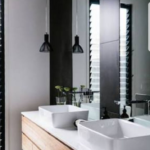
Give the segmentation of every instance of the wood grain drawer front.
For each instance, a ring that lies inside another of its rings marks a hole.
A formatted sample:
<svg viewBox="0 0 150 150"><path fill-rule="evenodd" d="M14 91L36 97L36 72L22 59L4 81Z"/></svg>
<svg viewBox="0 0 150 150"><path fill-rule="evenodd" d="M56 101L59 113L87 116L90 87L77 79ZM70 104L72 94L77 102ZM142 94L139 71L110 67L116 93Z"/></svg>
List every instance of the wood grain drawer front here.
<svg viewBox="0 0 150 150"><path fill-rule="evenodd" d="M51 135L42 129L31 121L25 117L22 117L22 132L30 138L32 142L36 144L41 150L73 150L71 149L62 143Z"/></svg>
<svg viewBox="0 0 150 150"><path fill-rule="evenodd" d="M23 133L22 135L22 149L25 150L32 150L32 143Z"/></svg>

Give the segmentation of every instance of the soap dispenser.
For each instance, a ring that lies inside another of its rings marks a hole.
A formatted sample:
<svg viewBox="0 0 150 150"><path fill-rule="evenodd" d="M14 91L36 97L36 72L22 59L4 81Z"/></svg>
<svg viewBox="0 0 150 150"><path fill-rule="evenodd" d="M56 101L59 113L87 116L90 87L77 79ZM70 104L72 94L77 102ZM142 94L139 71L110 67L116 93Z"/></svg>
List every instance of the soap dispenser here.
<svg viewBox="0 0 150 150"><path fill-rule="evenodd" d="M124 106L123 113L121 116L122 119L130 118L129 117L127 113L126 106Z"/></svg>
<svg viewBox="0 0 150 150"><path fill-rule="evenodd" d="M104 109L103 115L101 119L110 119L109 115L108 114L107 108L105 107L103 107Z"/></svg>

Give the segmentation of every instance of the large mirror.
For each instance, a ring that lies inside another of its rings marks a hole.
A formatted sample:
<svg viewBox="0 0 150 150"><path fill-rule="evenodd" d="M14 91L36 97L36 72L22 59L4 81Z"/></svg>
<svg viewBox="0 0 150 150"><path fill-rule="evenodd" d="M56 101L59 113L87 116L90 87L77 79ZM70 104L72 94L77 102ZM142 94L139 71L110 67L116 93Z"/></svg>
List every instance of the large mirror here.
<svg viewBox="0 0 150 150"><path fill-rule="evenodd" d="M135 116L147 114L149 111L148 107L150 96L150 66L149 68L150 60L150 53L148 50L148 4L150 0L120 0L120 51L119 49L120 57L120 90L119 94L121 99L114 99L113 105L118 105L118 109L120 106L120 114L121 116L124 107L126 104L127 114L130 116ZM89 120L96 120L100 118L100 102L101 104L100 95L100 57L101 53L100 48L100 4L99 0L72 0L72 41L71 45L73 46L75 43L75 36L77 35L79 38L79 44L82 48L83 52L81 53L72 53L72 68L68 68L72 70L72 87L76 87L76 100L81 102L80 106L89 110ZM67 81L65 86L65 84L62 85L67 87ZM65 28L61 28L61 30L65 30ZM61 14L59 17L61 18Z"/></svg>
<svg viewBox="0 0 150 150"><path fill-rule="evenodd" d="M100 68L100 51L99 53L100 47L100 12L99 1L83 0L72 0L72 33L73 37L72 42L74 45L74 38L77 34L78 35L80 40L80 44L83 49L84 52L79 54L73 53L73 86L78 88L78 90L80 90L80 86L83 85L85 86L84 90L89 90L92 92L92 96L90 100L89 97L91 95L85 97L86 100L82 100L81 108L82 107L90 110L89 115L89 119L93 120L101 118L100 117L99 112L100 114L99 106L100 108L100 76L99 72ZM76 95L79 100L78 96L80 96L81 95Z"/></svg>
<svg viewBox="0 0 150 150"><path fill-rule="evenodd" d="M120 16L120 41L121 45L120 50L121 61L120 59L121 64L120 68L121 72L121 87L120 85L121 93L121 97L122 105L124 105L124 100L131 101L130 106L132 106L132 116L134 116L143 115L148 113L148 104L147 100L149 100L150 98L150 66L149 68L150 60L150 53L148 50L148 4L150 0L121 0L120 3L121 3Z"/></svg>
<svg viewBox="0 0 150 150"><path fill-rule="evenodd" d="M51 0L50 7L50 41L54 51L50 53L50 68L51 72L50 74L51 82L50 80L51 90L51 104L54 105L58 102L58 104L62 104L58 101L65 101L65 98L61 99L57 98L57 100L54 98L61 96L67 96L62 94L56 94L59 93L59 87L62 86L65 91L69 96L67 98L67 104L71 103L87 109L89 110L89 120L96 120L100 118L100 71L99 73L100 65L100 52L99 54L100 46L100 9L98 0L64 0L59 1ZM73 47L77 45L79 49L79 44L81 52L80 50L78 53L78 49L74 51Z"/></svg>

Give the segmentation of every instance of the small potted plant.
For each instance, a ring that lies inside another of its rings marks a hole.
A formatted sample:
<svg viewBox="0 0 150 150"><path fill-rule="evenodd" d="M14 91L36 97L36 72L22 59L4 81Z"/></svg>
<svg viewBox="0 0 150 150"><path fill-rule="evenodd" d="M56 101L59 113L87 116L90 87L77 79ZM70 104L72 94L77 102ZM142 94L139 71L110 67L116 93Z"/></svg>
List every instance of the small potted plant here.
<svg viewBox="0 0 150 150"><path fill-rule="evenodd" d="M80 85L81 94L80 95L80 102L82 102L84 97L83 92L83 91L85 87L85 85Z"/></svg>
<svg viewBox="0 0 150 150"><path fill-rule="evenodd" d="M64 87L64 95L66 96L67 104L70 104L70 97L69 93L71 89L72 88L66 87Z"/></svg>
<svg viewBox="0 0 150 150"><path fill-rule="evenodd" d="M66 98L63 94L63 87L61 86L55 86L56 91L57 89L58 94L56 98L56 104L59 105L65 105L66 103Z"/></svg>
<svg viewBox="0 0 150 150"><path fill-rule="evenodd" d="M85 85L80 85L81 92L82 90L83 92L83 90L85 87Z"/></svg>
<svg viewBox="0 0 150 150"><path fill-rule="evenodd" d="M76 92L78 88L74 87L72 89L73 94L72 95L72 105L77 106L76 95L76 93L74 92Z"/></svg>

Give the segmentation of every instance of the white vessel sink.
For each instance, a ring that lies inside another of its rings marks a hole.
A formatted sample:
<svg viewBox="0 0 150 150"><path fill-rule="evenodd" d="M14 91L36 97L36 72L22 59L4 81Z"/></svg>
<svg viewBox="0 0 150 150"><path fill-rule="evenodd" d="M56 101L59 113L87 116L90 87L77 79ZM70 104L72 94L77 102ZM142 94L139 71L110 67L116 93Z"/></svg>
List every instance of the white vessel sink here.
<svg viewBox="0 0 150 150"><path fill-rule="evenodd" d="M150 129L147 128L137 124L128 122L128 121L116 119L107 119L109 120L104 120L88 122L80 123L78 126L78 131L79 139L80 143L81 143L87 147L91 150L149 150L150 148Z"/></svg>
<svg viewBox="0 0 150 150"><path fill-rule="evenodd" d="M88 110L79 108L71 105L58 105L56 106L40 106L39 108L39 112L41 120L47 121L47 123L49 123L54 127L58 128L62 128L73 127L74 126L74 122L78 119L82 119L87 120L88 118Z"/></svg>
<svg viewBox="0 0 150 150"><path fill-rule="evenodd" d="M83 103L81 104L81 108L83 108L89 110L89 114L88 119L91 120L99 120L100 118L100 103Z"/></svg>
<svg viewBox="0 0 150 150"><path fill-rule="evenodd" d="M144 126L150 128L150 115L142 115L144 116L140 116L134 117L134 123L136 123Z"/></svg>
<svg viewBox="0 0 150 150"><path fill-rule="evenodd" d="M82 103L81 106L81 108L85 108L85 109L89 110L89 114L88 119L90 120L94 120L92 121L97 120L101 119L100 118L100 103ZM131 107L130 106L126 106L127 113L130 118L131 112ZM120 108L120 114L122 114L124 107L122 108Z"/></svg>

